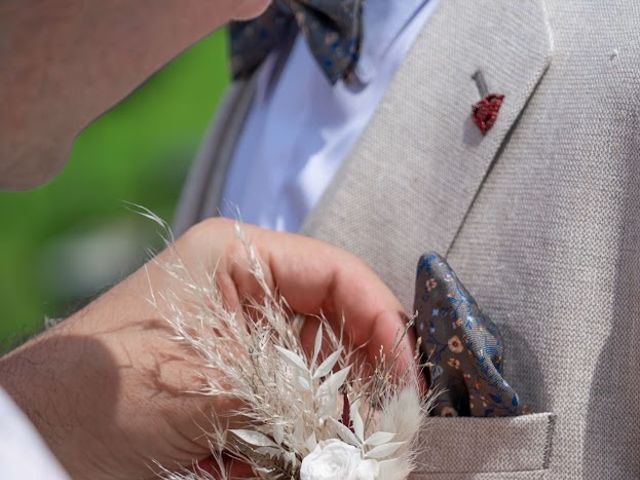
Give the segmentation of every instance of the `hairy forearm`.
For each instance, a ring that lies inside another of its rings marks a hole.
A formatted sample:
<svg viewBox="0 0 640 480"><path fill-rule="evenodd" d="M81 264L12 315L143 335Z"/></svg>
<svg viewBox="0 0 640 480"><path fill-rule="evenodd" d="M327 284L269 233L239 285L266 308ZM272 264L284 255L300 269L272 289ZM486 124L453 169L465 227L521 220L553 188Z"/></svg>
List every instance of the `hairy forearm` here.
<svg viewBox="0 0 640 480"><path fill-rule="evenodd" d="M102 449L108 449L108 441L95 434L97 430L106 436L118 427L114 412L122 397L120 393L120 368L128 368L120 362L116 362L112 348L105 341L103 333L94 332L87 334L82 324L86 309L33 339L0 359L0 385L29 419L49 448L72 478L86 478L97 479L117 477L97 474L93 470ZM93 449L85 448L92 440L100 446Z"/></svg>
<svg viewBox="0 0 640 480"><path fill-rule="evenodd" d="M92 120L118 102L155 71L188 46L212 31L241 11L244 6L255 4L255 0L0 0L0 133L0 155L24 156L26 163L30 155L61 156L60 147L68 151L75 135ZM30 186L34 174L24 162L15 161L0 167L0 178L20 178L18 186ZM61 159L51 165L52 172L60 167Z"/></svg>
<svg viewBox="0 0 640 480"><path fill-rule="evenodd" d="M52 436L43 434L58 431L51 426L63 419L59 410L67 406L59 401L60 393L69 398L78 395L77 391L70 390L71 385L67 385L69 378L74 379L75 375L65 377L59 372L70 371L75 367L78 376L82 374L81 362L77 356L73 357L63 336L45 334L32 339L25 344L0 358L0 386L8 393L41 433L50 446L55 440ZM73 418L68 415L69 412L64 412L68 418Z"/></svg>

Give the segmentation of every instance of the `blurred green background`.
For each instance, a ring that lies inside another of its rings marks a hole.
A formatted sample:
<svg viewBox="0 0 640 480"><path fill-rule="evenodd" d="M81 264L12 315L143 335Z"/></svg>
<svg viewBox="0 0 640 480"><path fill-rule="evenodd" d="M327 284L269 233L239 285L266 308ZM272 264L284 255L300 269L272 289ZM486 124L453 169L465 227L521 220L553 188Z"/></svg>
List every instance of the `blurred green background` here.
<svg viewBox="0 0 640 480"><path fill-rule="evenodd" d="M127 99L92 125L77 139L69 162L63 172L51 183L36 190L22 193L0 193L0 351L43 328L45 319L64 317L71 313L144 262L149 248L157 249L162 246L155 225L132 212L126 201L145 206L170 222L190 164L227 84L226 39L224 32L218 32L193 47L155 75Z"/></svg>

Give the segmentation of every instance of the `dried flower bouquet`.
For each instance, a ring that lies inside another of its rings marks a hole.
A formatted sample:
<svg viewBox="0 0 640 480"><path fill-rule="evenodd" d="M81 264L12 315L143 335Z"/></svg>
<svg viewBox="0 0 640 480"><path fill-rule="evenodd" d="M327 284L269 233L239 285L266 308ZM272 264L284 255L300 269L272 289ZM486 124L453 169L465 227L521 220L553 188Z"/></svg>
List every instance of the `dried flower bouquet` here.
<svg viewBox="0 0 640 480"><path fill-rule="evenodd" d="M409 327L398 335L395 352L380 353L374 366L362 361L359 349L348 346L344 325L333 328L323 316L312 320L319 324L312 351L304 351L300 333L305 319L291 314L285 300L268 287L259 257L238 225L237 236L244 246L252 274L263 292L262 299L253 301L239 313L226 309L214 275L208 275L206 283L193 281L185 266L177 258L162 267L180 280L182 291L154 292L152 300L175 331L175 339L196 351L205 375L202 395L230 398L238 402L235 414L246 419L249 429L228 429L224 418L213 418L207 433L210 437L211 453L221 472L219 478L226 480L232 478L224 465L223 456L240 460L251 467L254 479L311 480L405 480L414 467L417 435L426 414L426 405L420 393L415 372L411 369L402 375L394 374L400 345ZM214 479L211 474L201 471L165 474L169 480Z"/></svg>

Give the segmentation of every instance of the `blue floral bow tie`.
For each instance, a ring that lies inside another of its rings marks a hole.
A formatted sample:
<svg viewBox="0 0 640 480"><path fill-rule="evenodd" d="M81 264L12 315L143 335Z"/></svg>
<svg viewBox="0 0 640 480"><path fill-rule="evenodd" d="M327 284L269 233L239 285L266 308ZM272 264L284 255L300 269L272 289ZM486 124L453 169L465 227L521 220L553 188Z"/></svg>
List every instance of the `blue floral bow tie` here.
<svg viewBox="0 0 640 480"><path fill-rule="evenodd" d="M427 372L430 382L430 390L436 394L433 414L437 416L460 416L491 417L519 415L522 411L518 396L502 376L503 354L503 342L497 327L481 310L444 259L435 253L423 255L418 264L414 309L417 313L416 328L421 341L421 350L429 366Z"/></svg>
<svg viewBox="0 0 640 480"><path fill-rule="evenodd" d="M231 68L234 79L245 78L254 73L273 49L289 36L292 27L300 30L305 38L314 56L329 80L333 84L342 79L349 79L358 61L363 32L362 17L363 0L276 0L260 18L245 22L235 22L230 26L231 44Z"/></svg>

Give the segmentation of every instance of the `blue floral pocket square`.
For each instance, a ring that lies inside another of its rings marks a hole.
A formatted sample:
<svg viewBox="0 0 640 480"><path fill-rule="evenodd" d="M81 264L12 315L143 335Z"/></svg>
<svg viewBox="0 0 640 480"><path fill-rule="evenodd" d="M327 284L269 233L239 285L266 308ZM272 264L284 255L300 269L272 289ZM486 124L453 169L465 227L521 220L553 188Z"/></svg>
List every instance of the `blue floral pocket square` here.
<svg viewBox="0 0 640 480"><path fill-rule="evenodd" d="M425 371L432 391L436 395L433 415L444 416L500 417L522 414L518 395L502 376L503 354L503 343L498 328L482 311L445 260L435 252L422 256L418 263L414 310L417 314L416 323L417 334L421 340L421 350L427 365Z"/></svg>

